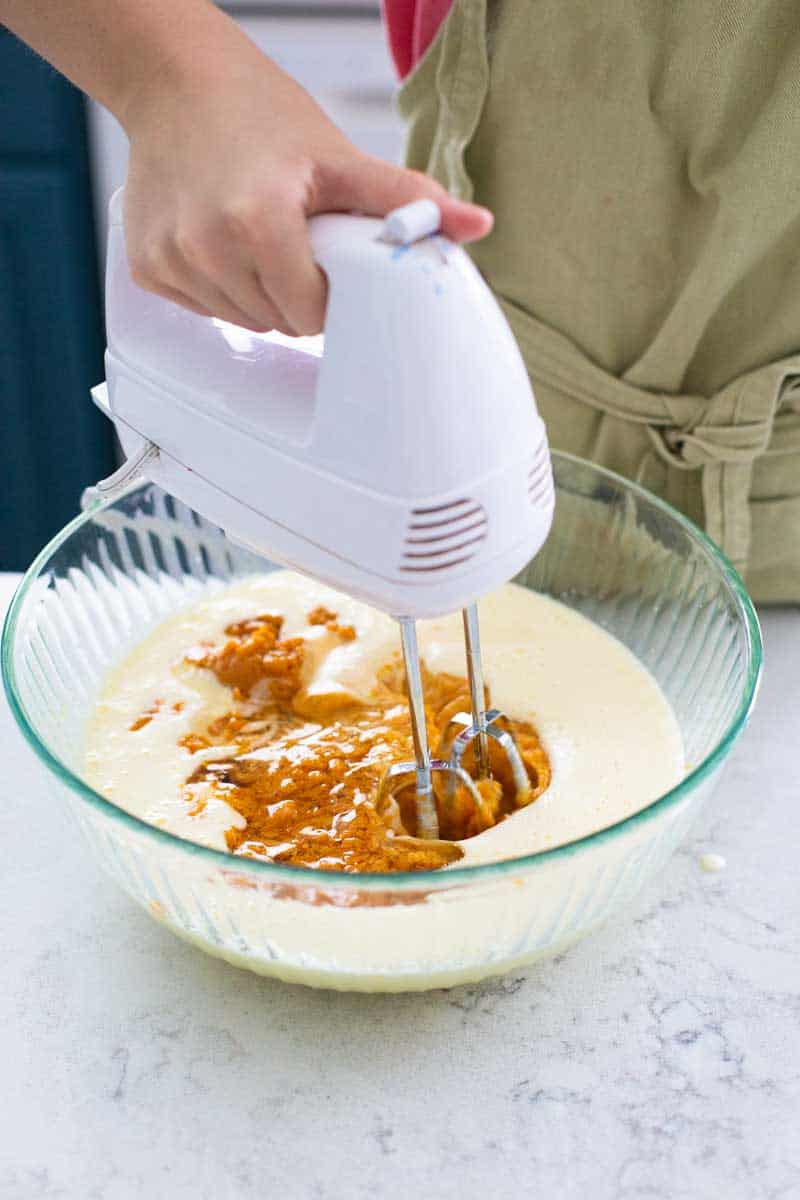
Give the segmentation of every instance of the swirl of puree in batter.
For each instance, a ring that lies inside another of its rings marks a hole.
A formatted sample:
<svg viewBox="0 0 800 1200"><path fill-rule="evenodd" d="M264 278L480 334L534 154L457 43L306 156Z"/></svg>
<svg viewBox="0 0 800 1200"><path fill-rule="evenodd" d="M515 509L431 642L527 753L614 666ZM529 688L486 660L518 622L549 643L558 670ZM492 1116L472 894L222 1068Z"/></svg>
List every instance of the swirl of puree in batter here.
<svg viewBox="0 0 800 1200"><path fill-rule="evenodd" d="M492 779L479 784L483 804L479 811L463 788L449 799L443 787L437 793L441 840L417 839L411 787L378 804L379 783L390 764L414 759L397 625L387 616L311 580L283 570L239 580L161 624L109 675L87 725L85 759L87 780L121 808L181 836L238 855L329 870L372 871L423 870L510 858L564 843L614 823L646 805L677 782L685 772L682 741L674 715L654 679L622 644L568 606L510 583L483 599L480 606L484 667L491 702L507 714L531 787L523 798L515 794L505 757L492 745ZM470 710L459 613L419 624L429 739L435 752L455 713Z"/></svg>

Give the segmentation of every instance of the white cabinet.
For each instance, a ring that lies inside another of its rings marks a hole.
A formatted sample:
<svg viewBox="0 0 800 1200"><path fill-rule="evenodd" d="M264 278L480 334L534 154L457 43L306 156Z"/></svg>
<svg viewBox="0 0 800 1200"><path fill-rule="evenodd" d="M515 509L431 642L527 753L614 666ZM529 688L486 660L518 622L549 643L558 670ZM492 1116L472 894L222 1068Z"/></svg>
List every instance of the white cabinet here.
<svg viewBox="0 0 800 1200"><path fill-rule="evenodd" d="M256 44L308 89L331 117L361 149L393 161L401 160L403 139L402 125L394 110L395 77L379 15L358 10L352 13L337 7L337 15L326 15L324 9L304 10L294 15L284 7L274 14L264 5L242 3L232 6L236 19ZM127 163L127 139L115 119L108 112L92 102L89 106L89 127L98 236L102 260L105 245L107 204L112 192L124 181Z"/></svg>

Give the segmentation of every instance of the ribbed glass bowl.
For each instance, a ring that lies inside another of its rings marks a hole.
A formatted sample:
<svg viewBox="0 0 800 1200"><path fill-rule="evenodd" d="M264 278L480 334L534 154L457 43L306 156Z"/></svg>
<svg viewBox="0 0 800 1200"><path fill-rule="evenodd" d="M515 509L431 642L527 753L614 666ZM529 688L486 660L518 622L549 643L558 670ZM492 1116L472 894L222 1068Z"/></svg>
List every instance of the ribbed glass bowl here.
<svg viewBox="0 0 800 1200"><path fill-rule="evenodd" d="M644 882L665 862L712 788L754 702L760 670L762 646L755 612L737 574L703 534L669 506L617 476L569 456L554 455L557 502L552 535L518 581L578 609L625 643L655 676L676 712L686 750L688 773L677 787L625 821L562 847L501 863L388 876L321 872L238 858L190 843L132 817L96 793L82 779L83 730L106 671L163 619L237 576L270 569L270 565L233 545L223 533L151 484L135 488L116 502L77 518L46 547L27 573L12 603L3 633L2 664L6 691L19 726L49 772L54 791L66 798L102 867L152 916L199 947L255 971L317 986L365 990L407 990L452 985L505 971L562 949L632 902Z"/></svg>

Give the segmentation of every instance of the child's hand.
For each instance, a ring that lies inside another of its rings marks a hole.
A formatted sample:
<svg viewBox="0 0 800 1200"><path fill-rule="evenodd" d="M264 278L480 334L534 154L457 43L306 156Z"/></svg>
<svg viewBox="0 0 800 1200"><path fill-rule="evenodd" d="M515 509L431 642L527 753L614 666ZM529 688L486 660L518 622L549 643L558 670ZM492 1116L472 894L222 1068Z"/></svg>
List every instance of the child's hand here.
<svg viewBox="0 0 800 1200"><path fill-rule="evenodd" d="M432 197L441 207L444 232L458 242L479 239L491 229L492 219L487 209L455 200L427 176L395 167L359 152L327 118L308 94L245 39L237 35L216 61L186 78L142 90L122 116L131 140L131 160L125 198L126 237L133 276L141 286L194 309L260 331L275 328L291 334L313 334L323 327L327 283L312 259L306 221L311 214L355 209L378 216L419 197Z"/></svg>

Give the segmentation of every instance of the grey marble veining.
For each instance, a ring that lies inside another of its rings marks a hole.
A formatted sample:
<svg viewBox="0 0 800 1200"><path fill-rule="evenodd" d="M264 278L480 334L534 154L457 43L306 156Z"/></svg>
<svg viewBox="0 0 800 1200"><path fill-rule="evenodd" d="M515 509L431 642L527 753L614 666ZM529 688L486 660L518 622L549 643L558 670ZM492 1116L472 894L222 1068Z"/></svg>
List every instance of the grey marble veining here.
<svg viewBox="0 0 800 1200"><path fill-rule="evenodd" d="M375 997L317 992L263 980L197 953L153 923L99 874L65 811L51 802L40 770L2 709L0 725L5 770L0 814L3 965L0 1010L3 1113L0 1152L0 1200L127 1200L131 1198L337 1200L557 1197L561 1200L755 1200L800 1197L800 642L800 611L766 614L767 670L758 709L695 833L627 915L558 959L486 984L420 995ZM697 861L706 849L725 855L727 870L707 875Z"/></svg>

